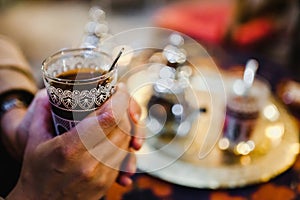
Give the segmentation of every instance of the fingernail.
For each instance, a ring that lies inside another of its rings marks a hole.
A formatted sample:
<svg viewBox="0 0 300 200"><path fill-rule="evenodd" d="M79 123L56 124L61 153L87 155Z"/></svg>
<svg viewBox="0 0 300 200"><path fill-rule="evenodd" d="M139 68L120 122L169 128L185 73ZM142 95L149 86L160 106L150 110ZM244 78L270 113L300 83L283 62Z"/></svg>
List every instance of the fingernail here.
<svg viewBox="0 0 300 200"><path fill-rule="evenodd" d="M132 144L133 149L136 151L140 150L144 142L144 139L140 138L135 138L134 142Z"/></svg>
<svg viewBox="0 0 300 200"><path fill-rule="evenodd" d="M136 113L133 115L133 119L136 123L139 122L140 118L140 114Z"/></svg>
<svg viewBox="0 0 300 200"><path fill-rule="evenodd" d="M142 146L144 142L145 139L143 138L138 138L137 140L140 146Z"/></svg>
<svg viewBox="0 0 300 200"><path fill-rule="evenodd" d="M122 181L123 181L123 186L129 186L133 183L132 179L128 177L124 177Z"/></svg>
<svg viewBox="0 0 300 200"><path fill-rule="evenodd" d="M117 87L121 90L125 90L126 86L123 82L119 82L121 83L118 83Z"/></svg>

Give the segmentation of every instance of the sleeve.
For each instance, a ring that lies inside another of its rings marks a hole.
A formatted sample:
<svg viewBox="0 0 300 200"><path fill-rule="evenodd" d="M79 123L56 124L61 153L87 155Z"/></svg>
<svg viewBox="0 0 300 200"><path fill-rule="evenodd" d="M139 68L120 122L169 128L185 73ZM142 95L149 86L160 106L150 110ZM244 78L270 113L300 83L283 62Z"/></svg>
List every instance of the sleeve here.
<svg viewBox="0 0 300 200"><path fill-rule="evenodd" d="M14 90L20 90L28 92L32 94L36 93L37 89L36 83L32 74L31 68L30 67L23 54L16 44L8 38L0 35L0 95L7 92Z"/></svg>

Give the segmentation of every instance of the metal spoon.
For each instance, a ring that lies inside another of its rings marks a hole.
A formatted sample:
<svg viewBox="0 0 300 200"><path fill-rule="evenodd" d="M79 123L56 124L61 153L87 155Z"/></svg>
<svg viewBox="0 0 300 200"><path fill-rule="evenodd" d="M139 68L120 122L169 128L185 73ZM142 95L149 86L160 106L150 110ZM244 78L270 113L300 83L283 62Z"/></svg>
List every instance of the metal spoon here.
<svg viewBox="0 0 300 200"><path fill-rule="evenodd" d="M258 64L257 60L253 59L251 59L246 63L245 70L243 76L243 81L245 88L244 96L245 95L247 95L249 91L249 90L252 86L254 81L256 72L258 68Z"/></svg>
<svg viewBox="0 0 300 200"><path fill-rule="evenodd" d="M113 62L111 66L108 71L108 72L112 71L115 67L115 66L121 55L124 51L124 48L122 48Z"/></svg>

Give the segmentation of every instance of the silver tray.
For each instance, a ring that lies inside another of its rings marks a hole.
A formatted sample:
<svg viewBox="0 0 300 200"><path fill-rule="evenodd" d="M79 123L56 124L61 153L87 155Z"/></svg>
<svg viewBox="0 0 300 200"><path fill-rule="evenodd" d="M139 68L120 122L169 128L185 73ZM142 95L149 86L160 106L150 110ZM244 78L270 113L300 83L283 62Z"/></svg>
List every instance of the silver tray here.
<svg viewBox="0 0 300 200"><path fill-rule="evenodd" d="M249 155L238 156L219 149L218 144L222 128L224 116L222 116L224 104L221 99L225 99L218 95L224 95L221 90L214 88L213 92L199 87L201 81L201 77L196 77L192 82L196 89L196 95L200 98L199 102L207 107L208 112L200 115L196 120L189 134L184 137L176 137L172 139L163 139L154 135L145 129L151 137L147 138L143 147L138 153L138 168L142 171L169 182L180 185L197 188L234 188L267 181L288 169L294 162L299 151L299 142L298 127L296 121L274 97L270 97L267 104L258 120L257 125L255 126L252 138L256 145L255 149ZM145 112L145 103L151 94L151 90L149 85L143 83L147 78L143 78L143 73L137 75L138 79L133 78L127 83L137 101L143 106ZM209 72L209 74L202 73L206 80L207 88L210 88L210 81L214 84L214 75ZM132 89L131 85L140 85L139 89ZM227 77L223 78L226 87Z"/></svg>

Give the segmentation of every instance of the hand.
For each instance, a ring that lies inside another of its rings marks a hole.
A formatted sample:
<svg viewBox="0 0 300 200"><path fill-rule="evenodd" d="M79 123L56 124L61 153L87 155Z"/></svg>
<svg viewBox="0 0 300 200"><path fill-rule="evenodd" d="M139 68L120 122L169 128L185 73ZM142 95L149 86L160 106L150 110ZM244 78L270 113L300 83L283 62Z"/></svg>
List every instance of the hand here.
<svg viewBox="0 0 300 200"><path fill-rule="evenodd" d="M130 98L129 109L129 114L132 124L132 131L131 148L131 152L137 151L141 148L144 141L144 132L141 131L139 121L141 113L141 108L133 98ZM123 163L122 169L118 177L117 181L120 185L125 186L131 185L132 181L131 177L136 171L136 156L131 153L132 154L128 154L124 162Z"/></svg>
<svg viewBox="0 0 300 200"><path fill-rule="evenodd" d="M31 122L26 129L19 130L20 134L28 136L24 157L22 169L18 183L6 199L70 199L98 199L105 194L107 190L115 180L117 176L122 163L130 150L131 135L129 135L131 128L127 113L129 96L124 90L118 88L117 92L98 110L83 120L73 129L57 137L53 137L53 128L49 122L51 118L50 110L47 96L45 90L39 92L30 107L20 127L29 120Z"/></svg>
<svg viewBox="0 0 300 200"><path fill-rule="evenodd" d="M1 119L1 141L5 147L8 153L14 158L19 161L21 161L23 156L23 152L26 144L27 137L26 135L24 136L17 134L17 130L25 115L27 111L27 108L21 108L17 107L19 108L14 108L10 110L3 115Z"/></svg>
<svg viewBox="0 0 300 200"><path fill-rule="evenodd" d="M15 108L4 114L1 121L2 132L1 137L2 142L5 146L8 152L17 160L21 161L23 157L24 151L27 141L27 132L21 131L27 128L31 123L31 119L29 116L25 120L24 117L27 111L27 108ZM140 149L143 143L143 139L144 133L139 130L139 120L141 112L141 108L133 98L130 98L129 101L130 106L129 107L129 115L133 126L131 146L136 151ZM118 87L125 90L121 83ZM133 167L127 166L128 170L135 168ZM127 159L132 161L134 164L134 158ZM123 185L125 184L119 182Z"/></svg>

